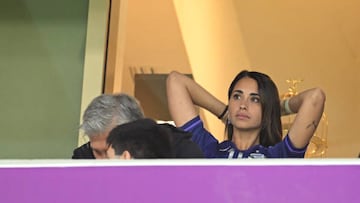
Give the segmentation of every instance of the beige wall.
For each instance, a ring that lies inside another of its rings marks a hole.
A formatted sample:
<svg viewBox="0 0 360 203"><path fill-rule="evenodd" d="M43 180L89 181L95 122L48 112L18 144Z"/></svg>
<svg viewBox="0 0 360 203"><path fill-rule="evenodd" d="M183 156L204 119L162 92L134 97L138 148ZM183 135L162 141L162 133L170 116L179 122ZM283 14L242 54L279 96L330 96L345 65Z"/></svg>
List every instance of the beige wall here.
<svg viewBox="0 0 360 203"><path fill-rule="evenodd" d="M328 157L356 157L360 150L360 136L356 135L360 131L357 116L360 112L359 74L360 32L360 3L355 0L348 0L343 2L322 0L314 2L292 1L274 1L256 0L252 1L208 0L197 1L185 0L162 0L150 1L132 0L128 2L126 28L123 91L133 94L133 84L128 66L145 67L155 67L156 72L168 72L172 70L179 70L186 73L192 72L196 80L222 100L226 102L226 91L235 74L244 69L262 71L270 75L278 85L280 93L286 92L288 85L284 80L292 78L305 80L299 86L299 90L317 86L322 87L327 94L326 112L329 120L328 139ZM222 124L213 116L206 114L206 120L211 131L222 139L223 129Z"/></svg>
<svg viewBox="0 0 360 203"><path fill-rule="evenodd" d="M123 86L122 91L132 95L134 94L134 80L133 82L134 73L141 73L140 67L146 73L150 73L150 68L153 68L155 73L168 73L171 69L176 69L186 73L191 73L191 71L187 55L185 49L174 7L172 1L166 0L154 0L150 1L138 0L130 0L127 5L126 26L125 30L126 36L124 59L123 80Z"/></svg>
<svg viewBox="0 0 360 203"><path fill-rule="evenodd" d="M175 0L174 2L179 20L181 29L193 74L195 79L218 98L225 102L227 101L227 89L232 79L239 70L245 68L250 67L245 50L241 31L236 19L236 11L230 1L189 1ZM208 129L220 139L224 139L224 125L214 116L210 112L205 112Z"/></svg>

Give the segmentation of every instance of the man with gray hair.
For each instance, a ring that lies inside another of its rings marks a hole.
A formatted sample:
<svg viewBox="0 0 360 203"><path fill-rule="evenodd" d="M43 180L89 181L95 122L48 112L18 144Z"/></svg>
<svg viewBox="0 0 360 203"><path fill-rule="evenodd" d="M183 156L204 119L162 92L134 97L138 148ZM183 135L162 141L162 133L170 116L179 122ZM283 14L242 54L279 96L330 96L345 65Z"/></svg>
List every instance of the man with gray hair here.
<svg viewBox="0 0 360 203"><path fill-rule="evenodd" d="M97 97L92 101L86 109L83 115L83 122L80 127L89 138L89 142L77 148L73 152L72 159L102 159L107 158L106 152L108 147L106 140L111 130L116 126L127 123L144 118L145 117L138 101L133 97L123 93L121 94L104 94ZM165 128L170 129L175 148L175 156L178 158L202 158L203 155L199 147L190 140L192 135L168 124L158 124Z"/></svg>

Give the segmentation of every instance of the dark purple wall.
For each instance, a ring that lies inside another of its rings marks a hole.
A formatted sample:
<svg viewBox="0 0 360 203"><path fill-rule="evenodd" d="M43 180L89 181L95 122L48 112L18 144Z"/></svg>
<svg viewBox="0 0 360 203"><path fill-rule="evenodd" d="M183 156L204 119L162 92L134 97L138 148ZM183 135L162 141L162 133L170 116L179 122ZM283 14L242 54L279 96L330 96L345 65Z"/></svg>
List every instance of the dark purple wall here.
<svg viewBox="0 0 360 203"><path fill-rule="evenodd" d="M218 202L274 202L278 203L285 202L306 202L310 203L329 202L360 202L360 165L306 166L283 166L275 165L273 166L115 166L65 167L5 168L0 168L0 202L9 203L25 203L29 202L44 203L57 202L61 203L74 202L84 203L99 202L177 202Z"/></svg>

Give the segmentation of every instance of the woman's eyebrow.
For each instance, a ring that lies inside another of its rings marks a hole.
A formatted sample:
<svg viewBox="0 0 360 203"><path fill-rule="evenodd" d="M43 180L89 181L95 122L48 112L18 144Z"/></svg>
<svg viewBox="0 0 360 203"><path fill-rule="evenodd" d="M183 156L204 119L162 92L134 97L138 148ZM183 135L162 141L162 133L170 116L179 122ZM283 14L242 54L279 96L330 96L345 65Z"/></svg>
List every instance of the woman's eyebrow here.
<svg viewBox="0 0 360 203"><path fill-rule="evenodd" d="M245 93L241 90L234 90L234 93L244 94ZM248 95L253 96L260 96L259 93L251 93Z"/></svg>
<svg viewBox="0 0 360 203"><path fill-rule="evenodd" d="M243 94L243 91L241 90L234 90L234 93L238 93Z"/></svg>

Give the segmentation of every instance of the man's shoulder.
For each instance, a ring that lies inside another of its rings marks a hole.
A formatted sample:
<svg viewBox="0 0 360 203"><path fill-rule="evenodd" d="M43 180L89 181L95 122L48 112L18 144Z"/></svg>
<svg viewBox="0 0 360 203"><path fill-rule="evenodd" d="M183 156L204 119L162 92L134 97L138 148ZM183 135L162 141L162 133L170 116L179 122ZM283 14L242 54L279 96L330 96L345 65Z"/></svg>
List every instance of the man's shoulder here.
<svg viewBox="0 0 360 203"><path fill-rule="evenodd" d="M183 129L176 127L170 124L164 123L163 124L159 124L161 127L167 129L167 131L171 133L171 135L173 138L174 139L191 139L192 135L192 133L184 131Z"/></svg>
<svg viewBox="0 0 360 203"><path fill-rule="evenodd" d="M162 127L165 128L169 132L174 144L176 154L176 158L204 158L204 156L201 150L198 145L191 140L192 134L191 132L187 132L183 130L172 125L168 124L164 123L166 124L158 124Z"/></svg>
<svg viewBox="0 0 360 203"><path fill-rule="evenodd" d="M95 158L92 151L90 144L90 142L88 142L86 143L75 149L74 149L72 157L72 159L95 159Z"/></svg>

